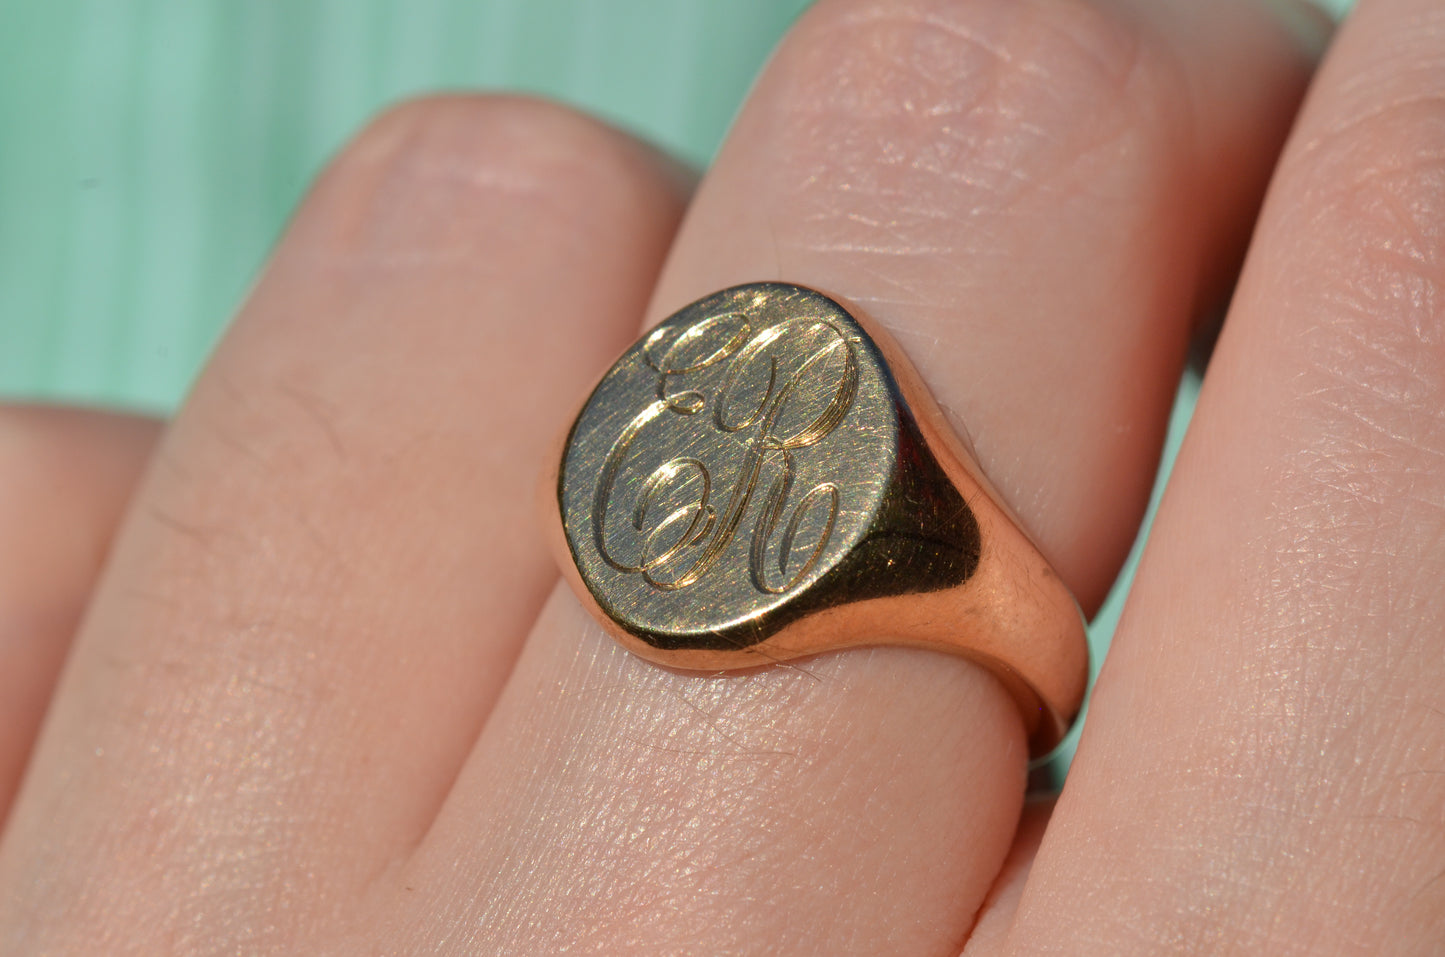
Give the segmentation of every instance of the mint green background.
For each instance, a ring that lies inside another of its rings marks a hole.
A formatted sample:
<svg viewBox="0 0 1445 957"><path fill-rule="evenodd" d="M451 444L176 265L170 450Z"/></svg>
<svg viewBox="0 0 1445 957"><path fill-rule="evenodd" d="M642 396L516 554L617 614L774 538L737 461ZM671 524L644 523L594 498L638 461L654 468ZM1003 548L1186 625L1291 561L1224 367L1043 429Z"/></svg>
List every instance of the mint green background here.
<svg viewBox="0 0 1445 957"><path fill-rule="evenodd" d="M541 93L571 102L641 134L700 165L707 161L771 47L806 4L805 0L180 0L0 0L0 396L60 399L164 412L174 408L319 166L379 107L416 93L447 88L500 88ZM1123 590L1118 588L1093 627L1096 663L1111 635ZM1198 388L1185 381L1169 439L1171 460ZM1322 0L1338 11L1348 0Z"/></svg>
<svg viewBox="0 0 1445 957"><path fill-rule="evenodd" d="M804 0L573 0L43 0L0 0L0 394L74 399L163 411L175 406L307 184L323 162L379 107L415 93L446 88L502 88L540 92L578 104L701 164L710 156L769 49L805 5Z"/></svg>

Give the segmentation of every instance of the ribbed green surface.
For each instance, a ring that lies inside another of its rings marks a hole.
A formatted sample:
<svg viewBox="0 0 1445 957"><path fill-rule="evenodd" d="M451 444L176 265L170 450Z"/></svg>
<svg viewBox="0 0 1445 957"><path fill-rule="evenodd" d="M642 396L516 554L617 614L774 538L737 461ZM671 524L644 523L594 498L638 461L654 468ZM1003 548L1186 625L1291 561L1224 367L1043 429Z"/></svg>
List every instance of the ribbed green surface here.
<svg viewBox="0 0 1445 957"><path fill-rule="evenodd" d="M803 0L658 1L653 0L102 0L0 0L0 395L48 396L167 410L175 405L314 172L376 108L417 92L449 88L504 88L540 92L572 102L626 126L699 163L709 157L767 52L805 4Z"/></svg>

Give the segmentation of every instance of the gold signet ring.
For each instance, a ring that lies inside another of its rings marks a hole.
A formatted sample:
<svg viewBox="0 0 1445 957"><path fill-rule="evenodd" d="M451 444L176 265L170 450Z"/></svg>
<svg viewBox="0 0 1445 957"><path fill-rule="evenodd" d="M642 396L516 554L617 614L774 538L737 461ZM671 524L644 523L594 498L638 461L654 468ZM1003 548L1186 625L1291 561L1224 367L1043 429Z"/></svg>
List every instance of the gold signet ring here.
<svg viewBox="0 0 1445 957"><path fill-rule="evenodd" d="M777 282L729 287L680 310L642 337L602 377L579 412L543 488L548 525L560 565L579 598L625 648L654 663L683 669L732 671L862 645L905 645L964 655L990 670L1018 702L1035 756L1054 748L1078 711L1086 686L1088 653L1080 610L1067 588L1001 505L898 346L881 330L818 291Z"/></svg>

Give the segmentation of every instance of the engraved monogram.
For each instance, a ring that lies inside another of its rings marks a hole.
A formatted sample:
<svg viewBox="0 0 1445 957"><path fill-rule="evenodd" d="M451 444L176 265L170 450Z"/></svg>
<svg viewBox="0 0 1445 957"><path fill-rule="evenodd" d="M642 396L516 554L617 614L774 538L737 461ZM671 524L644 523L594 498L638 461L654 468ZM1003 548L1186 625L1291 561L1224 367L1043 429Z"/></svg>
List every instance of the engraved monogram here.
<svg viewBox="0 0 1445 957"><path fill-rule="evenodd" d="M607 564L622 573L638 575L657 590L677 592L701 580L720 565L734 540L752 523L748 563L752 584L761 593L780 596L800 584L823 557L839 517L840 489L832 481L821 481L794 498L799 456L816 447L844 421L854 403L859 383L858 338L827 318L793 317L755 328L755 321L742 312L722 311L684 327L662 326L645 340L638 354L656 380L655 393L625 424L605 455L592 498L591 531L596 550ZM655 445L661 435L670 451L683 450L656 465L639 452ZM617 504L625 488L631 508Z"/></svg>

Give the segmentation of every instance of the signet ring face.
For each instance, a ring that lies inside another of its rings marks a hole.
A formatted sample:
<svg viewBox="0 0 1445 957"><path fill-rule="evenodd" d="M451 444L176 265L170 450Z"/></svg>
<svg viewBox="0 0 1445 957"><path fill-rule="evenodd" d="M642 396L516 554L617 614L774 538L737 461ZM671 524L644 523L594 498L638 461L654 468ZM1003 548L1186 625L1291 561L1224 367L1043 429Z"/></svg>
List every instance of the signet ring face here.
<svg viewBox="0 0 1445 957"><path fill-rule="evenodd" d="M907 645L965 655L990 669L1020 705L1035 755L1053 748L1079 709L1087 674L1087 651L1079 609L1058 577L995 499L914 370L890 338L828 295L782 282L731 287L686 306L643 336L600 380L575 418L542 492L555 553L570 585L607 631L632 652L661 665L704 672L750 668L860 645Z"/></svg>

